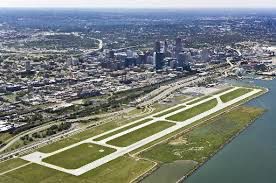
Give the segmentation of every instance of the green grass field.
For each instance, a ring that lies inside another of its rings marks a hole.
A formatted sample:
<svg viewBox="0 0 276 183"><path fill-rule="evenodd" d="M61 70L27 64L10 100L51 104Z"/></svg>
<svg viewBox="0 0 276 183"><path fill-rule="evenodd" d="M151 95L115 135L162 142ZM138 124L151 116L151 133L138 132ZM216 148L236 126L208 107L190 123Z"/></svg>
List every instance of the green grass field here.
<svg viewBox="0 0 276 183"><path fill-rule="evenodd" d="M119 127L123 125L127 124L136 120L137 119L133 119L129 120L120 120L107 123L93 128L88 129L80 133L64 139L53 143L43 147L38 150L41 152L46 153L50 153L60 149L76 143L87 139L100 134Z"/></svg>
<svg viewBox="0 0 276 183"><path fill-rule="evenodd" d="M192 105L197 103L201 101L211 97L212 96L204 96L200 98L191 102L187 103L187 105Z"/></svg>
<svg viewBox="0 0 276 183"><path fill-rule="evenodd" d="M151 161L140 160L134 159L128 156L124 156L105 164L78 177L68 174L35 164L32 164L1 176L0 177L0 182L3 183L77 183L75 182L84 183L128 183L132 180L139 176L154 165Z"/></svg>
<svg viewBox="0 0 276 183"><path fill-rule="evenodd" d="M217 105L217 101L216 99L212 99L212 100L206 102L191 108L184 111L176 114L167 118L168 120L177 121L179 122L184 121L200 114L209 110L213 108Z"/></svg>
<svg viewBox="0 0 276 183"><path fill-rule="evenodd" d="M225 103L234 99L252 91L252 89L243 88L239 88L239 89L233 91L224 95L223 95L220 97L222 101L223 102Z"/></svg>
<svg viewBox="0 0 276 183"><path fill-rule="evenodd" d="M88 144L82 144L73 148L67 150L57 154L44 159L43 160L44 162L68 169L76 169L81 167L85 165L103 157L116 151L116 150L111 148L105 147L90 143L92 144L86 143Z"/></svg>
<svg viewBox="0 0 276 183"><path fill-rule="evenodd" d="M119 127L135 121L145 117L150 114L146 114L139 117L137 117L130 119L120 119L89 129L85 130L85 131L70 137L66 137L65 139L52 143L43 147L39 149L40 152L45 153L50 153L60 149L76 143L87 139L100 134ZM158 103L151 106L155 109L152 114L155 113L159 112L166 109L170 107L172 107L172 105L168 105L158 104ZM130 116L129 113L128 116Z"/></svg>
<svg viewBox="0 0 276 183"><path fill-rule="evenodd" d="M171 113L180 109L185 108L185 106L180 106L178 107L177 107L173 109L167 111L154 116L155 117L160 117Z"/></svg>
<svg viewBox="0 0 276 183"><path fill-rule="evenodd" d="M50 153L60 149L76 143L87 139L100 134L119 127L135 121L145 117L149 115L150 114L146 114L139 117L137 117L130 119L124 119L126 118L116 120L93 128L88 129L78 134L74 135L70 137L66 137L65 139L52 143L39 149L40 152L45 153ZM155 109L152 114L158 112L159 112L172 106L171 105L155 104L152 107ZM131 114L133 114L133 112L127 115L131 117ZM134 113L136 113L135 110Z"/></svg>
<svg viewBox="0 0 276 183"><path fill-rule="evenodd" d="M100 134L104 132L112 129L117 127L116 124L109 123L95 128L88 129L85 131L75 135L53 143L43 147L38 150L41 152L46 153L50 153L60 149L76 143L89 138Z"/></svg>
<svg viewBox="0 0 276 183"><path fill-rule="evenodd" d="M14 159L13 159L0 163L0 173L2 173L18 167L19 166L21 166L29 162L26 161L18 158Z"/></svg>
<svg viewBox="0 0 276 183"><path fill-rule="evenodd" d="M251 107L238 107L237 109L219 116L202 124L198 127L164 143L157 145L147 151L143 152L141 156L161 162L173 162L176 160L188 160L192 159L198 162L206 160L209 154L208 153L212 153L220 147L219 143L223 143L233 136L250 122L254 120L264 112L264 110ZM78 177L67 174L35 164L32 164L1 176L0 177L0 183L30 183L34 182L39 183L73 183L77 182L86 183L94 183L98 182L113 183L124 183L129 182L153 166L152 162L139 159L135 159L128 156L124 156L101 166ZM5 166L6 165L0 163L0 167ZM10 167L14 169L16 165Z"/></svg>
<svg viewBox="0 0 276 183"><path fill-rule="evenodd" d="M146 119L134 124L128 126L121 129L117 130L113 132L111 132L105 135L99 137L93 140L98 141L99 141L112 136L116 134L120 133L124 131L140 125L145 123L153 119L148 118L150 119Z"/></svg>
<svg viewBox="0 0 276 183"><path fill-rule="evenodd" d="M168 141L164 143L154 146L150 150L143 152L140 156L164 163L168 163L173 162L177 160L191 160L199 162L204 162L208 157L219 149L219 147L236 134L247 125L265 112L263 109L251 107L239 107L234 110L228 113L226 113L206 122L199 126L186 133Z"/></svg>
<svg viewBox="0 0 276 183"><path fill-rule="evenodd" d="M159 121L152 124L139 129L130 133L126 134L122 136L107 142L108 144L120 147L125 147L130 145L141 140L159 132L172 126L176 124L168 122L163 121Z"/></svg>
<svg viewBox="0 0 276 183"><path fill-rule="evenodd" d="M8 133L1 133L0 136L0 141L4 142L12 138L14 136L12 134Z"/></svg>
<svg viewBox="0 0 276 183"><path fill-rule="evenodd" d="M226 87L226 88L213 93L211 94L213 95L217 95L227 91L234 88L235 87Z"/></svg>

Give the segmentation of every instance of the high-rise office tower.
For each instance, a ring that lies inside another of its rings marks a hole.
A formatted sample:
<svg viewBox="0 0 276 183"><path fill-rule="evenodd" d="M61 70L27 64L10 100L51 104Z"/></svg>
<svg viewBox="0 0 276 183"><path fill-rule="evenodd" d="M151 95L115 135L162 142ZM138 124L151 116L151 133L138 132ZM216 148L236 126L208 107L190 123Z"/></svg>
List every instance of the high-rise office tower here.
<svg viewBox="0 0 276 183"><path fill-rule="evenodd" d="M183 68L184 70L188 70L189 72L190 68L189 62L193 61L192 60L191 55L189 52L182 52L178 54L177 63L177 67L179 68Z"/></svg>
<svg viewBox="0 0 276 183"><path fill-rule="evenodd" d="M181 38L177 38L176 40L176 44L175 51L176 57L182 50L182 42Z"/></svg>
<svg viewBox="0 0 276 183"><path fill-rule="evenodd" d="M180 67L185 67L185 65L186 65L188 60L188 56L187 53L182 52L178 54L177 61L177 66Z"/></svg>
<svg viewBox="0 0 276 183"><path fill-rule="evenodd" d="M164 45L164 53L167 53L168 51L168 44L167 40L165 40Z"/></svg>
<svg viewBox="0 0 276 183"><path fill-rule="evenodd" d="M156 52L155 51L154 56L155 66L156 70L160 70L163 69L164 65L164 53Z"/></svg>
<svg viewBox="0 0 276 183"><path fill-rule="evenodd" d="M155 44L155 46L154 51L158 53L162 52L161 51L161 45L160 41L156 41Z"/></svg>

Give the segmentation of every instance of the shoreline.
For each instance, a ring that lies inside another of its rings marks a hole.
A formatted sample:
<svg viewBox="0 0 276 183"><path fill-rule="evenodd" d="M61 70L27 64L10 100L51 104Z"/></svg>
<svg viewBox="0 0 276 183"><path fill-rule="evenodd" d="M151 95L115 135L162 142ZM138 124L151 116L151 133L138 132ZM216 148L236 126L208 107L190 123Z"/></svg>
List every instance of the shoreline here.
<svg viewBox="0 0 276 183"><path fill-rule="evenodd" d="M184 181L194 173L212 158L227 145L230 143L243 132L254 123L257 119L261 117L263 115L260 115L255 119L251 121L245 126L238 131L237 133L230 138L224 143L208 157L204 162L200 163L188 173L181 177L176 183L180 183ZM225 111L223 111L218 115L212 116L206 120L204 120L205 122L200 123L188 129L184 130L184 132L181 132L173 136L166 139L151 146L151 148L161 143L169 140L178 136L180 136L184 133L193 129L217 116L224 114L226 112L231 111L236 108L240 106L269 92L269 89L267 88L262 88L263 90L263 92L257 93L257 94L246 99L235 105L229 109ZM156 169L147 172L143 175L137 178L135 182L139 182L146 178L148 176L152 174L153 172L158 170L161 166L157 164ZM147 147L146 149L134 154L139 154L144 151L148 149Z"/></svg>
<svg viewBox="0 0 276 183"><path fill-rule="evenodd" d="M234 140L247 129L253 124L255 124L253 123L263 115L261 115L259 116L255 119L251 121L238 132L229 139L223 144L207 158L204 162L200 163L192 170L187 174L178 180L176 183L180 183L184 181L194 173L199 170L202 166L210 160L225 147L229 144Z"/></svg>
<svg viewBox="0 0 276 183"><path fill-rule="evenodd" d="M232 142L236 138L253 124L254 124L256 120L260 118L263 114L262 114L255 119L251 121L238 132L230 138L224 143L215 151L211 154L210 155L204 162L200 163L193 169L187 174L185 175L176 182L177 183L179 183L183 182L193 174L197 171L206 163L210 160L226 146ZM269 92L270 91L266 88L263 92L257 95L252 97L253 98L248 98L246 101L239 105L238 106L242 105L250 101L251 100L255 99Z"/></svg>

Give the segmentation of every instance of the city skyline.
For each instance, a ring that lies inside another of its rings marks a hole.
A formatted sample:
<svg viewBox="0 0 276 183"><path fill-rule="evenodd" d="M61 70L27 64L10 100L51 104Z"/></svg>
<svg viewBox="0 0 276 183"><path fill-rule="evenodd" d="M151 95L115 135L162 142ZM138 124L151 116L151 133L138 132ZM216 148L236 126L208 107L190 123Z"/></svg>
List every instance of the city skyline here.
<svg viewBox="0 0 276 183"><path fill-rule="evenodd" d="M0 7L18 7L25 8L29 7L33 8L40 7L46 7L55 8L53 7L62 8L276 8L276 2L273 0L255 0L251 1L245 0L242 1L238 0L211 0L207 1L201 0L185 0L185 3L181 0L172 0L174 1L165 0L161 1L157 0L135 0L131 1L127 0L94 0L93 2L88 0L73 0L69 2L65 0L55 0L57 1L49 0L36 0L38 1L32 0L6 0L0 3Z"/></svg>
<svg viewBox="0 0 276 183"><path fill-rule="evenodd" d="M127 183L138 182L161 183L176 182L195 183L238 183L265 183L276 182L275 137L276 79L276 0L192 0L32 0L0 0L0 183L77 183Z"/></svg>

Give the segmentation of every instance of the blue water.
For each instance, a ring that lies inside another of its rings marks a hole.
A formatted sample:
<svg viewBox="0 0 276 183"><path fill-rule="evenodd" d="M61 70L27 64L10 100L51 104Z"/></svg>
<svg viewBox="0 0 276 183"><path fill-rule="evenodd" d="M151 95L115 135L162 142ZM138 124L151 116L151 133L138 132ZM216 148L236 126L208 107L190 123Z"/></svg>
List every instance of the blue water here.
<svg viewBox="0 0 276 183"><path fill-rule="evenodd" d="M191 183L276 183L276 80L272 81L254 81L254 84L265 87L270 89L270 92L246 104L252 106L262 107L268 110L266 113L234 140L191 176L184 182Z"/></svg>

